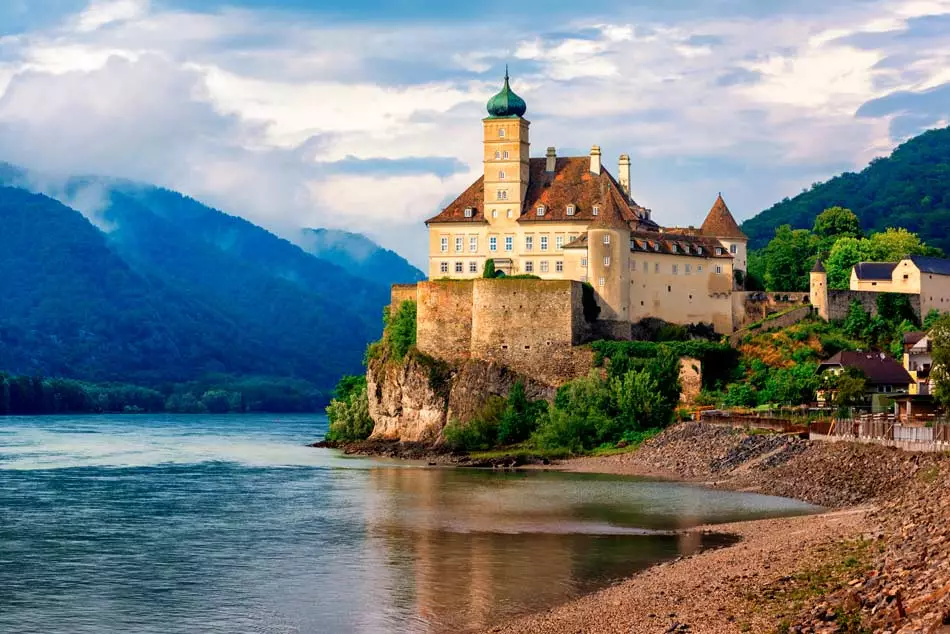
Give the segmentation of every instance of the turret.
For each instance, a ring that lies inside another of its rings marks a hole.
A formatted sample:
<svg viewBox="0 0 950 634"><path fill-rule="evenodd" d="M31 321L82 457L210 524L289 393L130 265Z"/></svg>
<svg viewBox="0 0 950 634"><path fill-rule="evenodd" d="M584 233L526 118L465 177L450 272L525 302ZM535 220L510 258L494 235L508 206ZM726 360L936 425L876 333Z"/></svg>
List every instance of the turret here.
<svg viewBox="0 0 950 634"><path fill-rule="evenodd" d="M486 219L492 226L504 228L513 226L521 214L529 179L529 122L523 118L527 108L525 101L511 90L507 67L503 87L500 92L491 98L487 104L488 117L483 120L484 136L484 206Z"/></svg>
<svg viewBox="0 0 950 634"><path fill-rule="evenodd" d="M819 316L826 321L829 320L829 307L827 278L827 274L819 256L816 260L816 262L810 273L810 301Z"/></svg>

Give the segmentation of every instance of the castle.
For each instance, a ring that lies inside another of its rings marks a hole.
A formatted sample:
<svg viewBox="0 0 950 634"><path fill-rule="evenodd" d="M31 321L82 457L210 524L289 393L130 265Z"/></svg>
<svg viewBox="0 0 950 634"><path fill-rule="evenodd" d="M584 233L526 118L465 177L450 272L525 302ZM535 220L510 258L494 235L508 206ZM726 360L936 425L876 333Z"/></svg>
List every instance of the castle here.
<svg viewBox="0 0 950 634"><path fill-rule="evenodd" d="M600 147L593 146L588 157L558 157L554 147L548 147L545 158L531 158L526 102L512 91L506 71L503 89L487 103L488 116L483 121L483 174L448 206L426 222L429 232L429 280L481 278L488 259L505 275L531 274L545 280L570 280L592 284L603 320L631 324L649 316L680 324L709 323L721 334L734 332L744 316L742 287L746 269L747 237L743 234L720 194L700 228L662 228L652 217L651 211L637 204L631 196L631 162L628 154L620 155L616 179L603 165Z"/></svg>

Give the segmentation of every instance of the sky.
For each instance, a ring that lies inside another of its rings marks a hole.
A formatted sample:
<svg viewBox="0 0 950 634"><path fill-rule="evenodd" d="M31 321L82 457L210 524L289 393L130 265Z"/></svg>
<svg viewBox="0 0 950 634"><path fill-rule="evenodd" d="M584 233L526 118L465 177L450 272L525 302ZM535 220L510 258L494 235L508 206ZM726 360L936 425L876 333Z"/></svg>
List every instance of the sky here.
<svg viewBox="0 0 950 634"><path fill-rule="evenodd" d="M424 222L481 174L481 124L487 100L499 90L507 63L515 90L528 104L533 157L555 145L559 155L584 155L594 144L602 146L605 166L614 172L619 153L632 155L632 196L663 225L699 225L720 191L738 219L744 219L816 182L865 164L921 130L950 124L950 0L664 0L535 0L450 3L367 0L0 0L0 159L49 174L97 174L147 182L175 189L292 238L299 227L328 227L362 232L421 266L427 259Z"/></svg>

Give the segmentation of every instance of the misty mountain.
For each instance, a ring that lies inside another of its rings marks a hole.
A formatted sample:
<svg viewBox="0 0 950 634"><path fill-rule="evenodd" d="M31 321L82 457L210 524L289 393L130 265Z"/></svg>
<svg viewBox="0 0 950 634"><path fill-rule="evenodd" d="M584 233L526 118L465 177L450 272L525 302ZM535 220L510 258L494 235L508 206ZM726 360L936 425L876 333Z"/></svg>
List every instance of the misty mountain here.
<svg viewBox="0 0 950 634"><path fill-rule="evenodd" d="M353 275L372 282L388 285L395 283L414 283L425 279L425 274L396 253L383 248L364 235L340 230L318 229L302 229L299 242L302 248L312 255L340 266Z"/></svg>
<svg viewBox="0 0 950 634"><path fill-rule="evenodd" d="M750 237L750 248L761 248L773 237L775 228L788 223L794 228L811 228L817 215L827 208L837 206L850 208L858 216L865 231L881 231L889 227L903 227L918 234L928 244L950 252L950 170L950 127L928 131L911 139L896 148L890 156L875 159L859 173L848 172L816 185L791 199L787 198L743 223L741 228Z"/></svg>
<svg viewBox="0 0 950 634"><path fill-rule="evenodd" d="M14 188L0 188L0 224L6 228L0 240L0 273L8 289L0 306L0 371L68 376L82 379L145 382L192 380L212 373L292 377L306 380L327 391L343 373L358 371L366 343L378 337L382 307L388 302L388 283L402 278L380 276L375 283L313 254L243 219L215 210L183 195L160 188L93 178L73 178L52 188L57 197L84 209L86 216L50 198ZM0 164L0 182L38 185L17 168Z"/></svg>

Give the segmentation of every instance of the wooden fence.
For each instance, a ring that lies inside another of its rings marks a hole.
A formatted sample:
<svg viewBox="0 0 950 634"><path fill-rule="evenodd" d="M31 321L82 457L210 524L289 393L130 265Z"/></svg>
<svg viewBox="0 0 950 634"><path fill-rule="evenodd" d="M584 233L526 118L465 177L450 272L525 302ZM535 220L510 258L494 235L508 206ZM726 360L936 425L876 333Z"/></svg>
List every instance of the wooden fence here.
<svg viewBox="0 0 950 634"><path fill-rule="evenodd" d="M894 416L878 414L862 416L855 419L838 419L812 423L809 430L811 438L815 440L854 440L894 446L909 450L920 451L939 451L950 450L950 421L937 421L926 424L902 424Z"/></svg>

